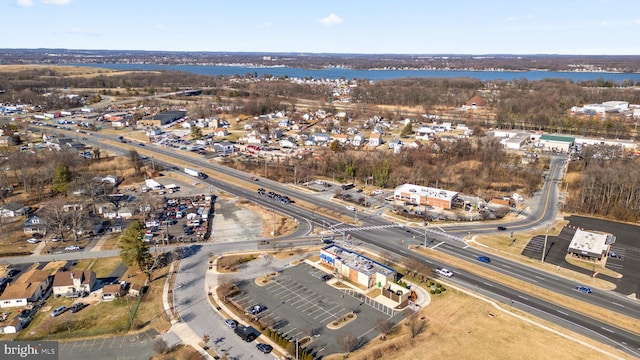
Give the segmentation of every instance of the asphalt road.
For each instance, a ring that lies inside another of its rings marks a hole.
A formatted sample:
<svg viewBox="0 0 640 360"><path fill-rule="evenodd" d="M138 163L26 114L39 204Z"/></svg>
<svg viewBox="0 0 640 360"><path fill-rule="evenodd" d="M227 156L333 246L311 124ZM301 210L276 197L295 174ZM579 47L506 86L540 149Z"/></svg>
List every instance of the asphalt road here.
<svg viewBox="0 0 640 360"><path fill-rule="evenodd" d="M541 277L547 276L551 279L542 283L547 289L640 319L640 303L614 293L597 291L585 298L583 294L573 291L575 284L562 278L547 274L513 261L495 259L488 266L520 278L525 281L538 285ZM205 182L227 192L243 197L291 216L308 225L315 219L316 226L321 226L327 223L347 229L348 225L336 224L334 220L298 207L294 204L286 205L270 201L252 192L241 187L230 186L215 179L216 172L236 177L242 181L248 181L248 174L178 152L152 145L145 148L173 158L181 165L192 163L208 169L209 178ZM534 199L529 213L523 213L523 219L506 224L510 230L527 229L534 227L542 227L554 220L557 212L557 186L563 171L562 158L553 157L551 167L543 188ZM559 306L552 305L534 297L489 281L480 277L468 275L470 281L463 284L498 300L524 298L532 299L527 308L530 313L553 315L553 321L565 326L567 322L580 325L586 317ZM442 266L447 264L439 264L409 252L403 244L392 239L406 238L406 229L386 227L394 224L374 216L359 217L362 224L361 229L366 230L366 237L359 236L357 227L348 231L357 240L387 250L397 255L418 258L434 266ZM446 243L447 247L439 246L440 250L444 249L461 258L470 259L481 253L475 249L468 249L456 236L493 232L496 226L487 224L466 224L447 228L447 233L430 231L428 236L436 241ZM615 346L640 357L640 336L617 329L612 325L593 320L585 325L589 337L604 342L612 342ZM315 197L304 194L286 185L265 179L260 179L261 187L283 194L287 194L293 199L304 197L305 201L320 207L330 209L348 216L352 216L352 212L321 197ZM124 153L129 150L121 150L117 147L101 143L101 147ZM109 137L99 135L93 135L92 139ZM508 272L498 266L509 269ZM562 315L566 320L561 321Z"/></svg>

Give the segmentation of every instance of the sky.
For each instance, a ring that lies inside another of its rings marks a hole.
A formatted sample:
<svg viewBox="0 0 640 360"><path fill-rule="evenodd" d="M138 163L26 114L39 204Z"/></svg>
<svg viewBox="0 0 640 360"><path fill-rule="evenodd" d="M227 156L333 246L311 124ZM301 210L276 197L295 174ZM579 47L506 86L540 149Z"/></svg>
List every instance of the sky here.
<svg viewBox="0 0 640 360"><path fill-rule="evenodd" d="M56 48L79 49L242 52L257 52L399 54L561 54L598 55L640 55L640 0L327 0L13 0L0 0L0 23L3 27L0 48Z"/></svg>

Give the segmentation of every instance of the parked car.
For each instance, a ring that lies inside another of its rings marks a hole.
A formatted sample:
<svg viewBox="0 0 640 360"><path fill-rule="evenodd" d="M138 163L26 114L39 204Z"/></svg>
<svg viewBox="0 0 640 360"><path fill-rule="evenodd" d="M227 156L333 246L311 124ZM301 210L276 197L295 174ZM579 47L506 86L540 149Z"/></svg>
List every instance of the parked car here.
<svg viewBox="0 0 640 360"><path fill-rule="evenodd" d="M250 312L252 315L256 315L266 310L266 306L262 305L263 304L259 304L254 306L253 307L250 311Z"/></svg>
<svg viewBox="0 0 640 360"><path fill-rule="evenodd" d="M329 244L333 243L335 238L334 237L333 235L323 235L321 239L324 244Z"/></svg>
<svg viewBox="0 0 640 360"><path fill-rule="evenodd" d="M273 349L271 345L260 343L259 342L256 346L257 349L263 353L266 354L270 353Z"/></svg>
<svg viewBox="0 0 640 360"><path fill-rule="evenodd" d="M8 277L12 277L18 274L21 271L18 269L11 269L7 274Z"/></svg>
<svg viewBox="0 0 640 360"><path fill-rule="evenodd" d="M79 311L88 305L81 302L78 302L69 308L69 310L71 313L75 313Z"/></svg>
<svg viewBox="0 0 640 360"><path fill-rule="evenodd" d="M73 245L65 247L65 251L76 251L80 250L80 247L76 245Z"/></svg>
<svg viewBox="0 0 640 360"><path fill-rule="evenodd" d="M576 289L577 291L582 292L588 294L592 293L592 291L589 287L583 286L577 286Z"/></svg>
<svg viewBox="0 0 640 360"><path fill-rule="evenodd" d="M30 244L36 244L40 242L40 240L35 238L31 238L26 241Z"/></svg>
<svg viewBox="0 0 640 360"><path fill-rule="evenodd" d="M54 242L58 242L62 240L62 237L60 235L57 235L53 236L53 237L51 241Z"/></svg>
<svg viewBox="0 0 640 360"><path fill-rule="evenodd" d="M439 268L435 270L437 274L438 274L445 277L452 277L454 274L449 270L445 268Z"/></svg>
<svg viewBox="0 0 640 360"><path fill-rule="evenodd" d="M321 280L326 281L327 281L333 278L333 276L329 274L326 274L322 276L321 279Z"/></svg>
<svg viewBox="0 0 640 360"><path fill-rule="evenodd" d="M356 208L353 206L346 206L347 210L354 211L356 211Z"/></svg>
<svg viewBox="0 0 640 360"><path fill-rule="evenodd" d="M232 329L235 329L237 327L238 323L236 320L231 319L227 319L224 321L226 325Z"/></svg>
<svg viewBox="0 0 640 360"><path fill-rule="evenodd" d="M502 226L498 226L497 229L499 231L506 231L507 229L506 227Z"/></svg>
<svg viewBox="0 0 640 360"><path fill-rule="evenodd" d="M490 258L486 256L479 256L478 255L477 260L484 263L490 263Z"/></svg>
<svg viewBox="0 0 640 360"><path fill-rule="evenodd" d="M67 307L65 306L60 306L52 311L51 315L52 317L56 317L60 315L66 311L67 309Z"/></svg>

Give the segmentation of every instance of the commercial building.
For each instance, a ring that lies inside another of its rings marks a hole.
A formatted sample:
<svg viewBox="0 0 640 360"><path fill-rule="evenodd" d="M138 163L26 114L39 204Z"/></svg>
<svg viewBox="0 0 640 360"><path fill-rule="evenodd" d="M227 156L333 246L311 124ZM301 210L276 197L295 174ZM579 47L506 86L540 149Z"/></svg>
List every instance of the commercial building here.
<svg viewBox="0 0 640 360"><path fill-rule="evenodd" d="M152 127L156 127L160 128L163 127L167 127L175 123L186 116L186 111L165 111L167 112L160 113L148 119L143 119L138 121L138 125L143 126Z"/></svg>
<svg viewBox="0 0 640 360"><path fill-rule="evenodd" d="M575 138L573 137L554 135L545 134L540 136L539 142L539 146L545 151L553 151L558 152L565 153L569 152L571 147L575 144Z"/></svg>
<svg viewBox="0 0 640 360"><path fill-rule="evenodd" d="M445 209L451 209L458 196L458 192L410 184L404 184L397 187L394 191L394 199L419 205L427 205Z"/></svg>
<svg viewBox="0 0 640 360"><path fill-rule="evenodd" d="M385 265L379 263L362 255L337 245L333 244L322 248L320 256L322 264L334 270L338 275L350 280L351 282L369 288L373 287L382 288L393 282L396 278L396 270Z"/></svg>
<svg viewBox="0 0 640 360"><path fill-rule="evenodd" d="M615 242L616 238L613 234L597 231L589 231L578 229L574 235L568 248L568 253L575 257L581 258L586 260L595 261L601 261L608 254L610 245Z"/></svg>

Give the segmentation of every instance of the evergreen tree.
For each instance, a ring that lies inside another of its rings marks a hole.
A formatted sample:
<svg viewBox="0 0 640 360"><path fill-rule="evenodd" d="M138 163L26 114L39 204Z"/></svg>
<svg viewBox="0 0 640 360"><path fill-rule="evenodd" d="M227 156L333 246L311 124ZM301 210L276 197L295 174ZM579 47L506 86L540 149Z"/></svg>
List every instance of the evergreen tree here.
<svg viewBox="0 0 640 360"><path fill-rule="evenodd" d="M120 255L126 265L130 266L137 265L141 271L146 270L151 263L151 255L148 248L143 239L144 229L140 222L134 221L126 229L120 240L119 247L121 250Z"/></svg>
<svg viewBox="0 0 640 360"><path fill-rule="evenodd" d="M67 165L60 163L56 168L52 186L52 192L55 194L63 194L67 192L69 183L71 179L71 173Z"/></svg>

